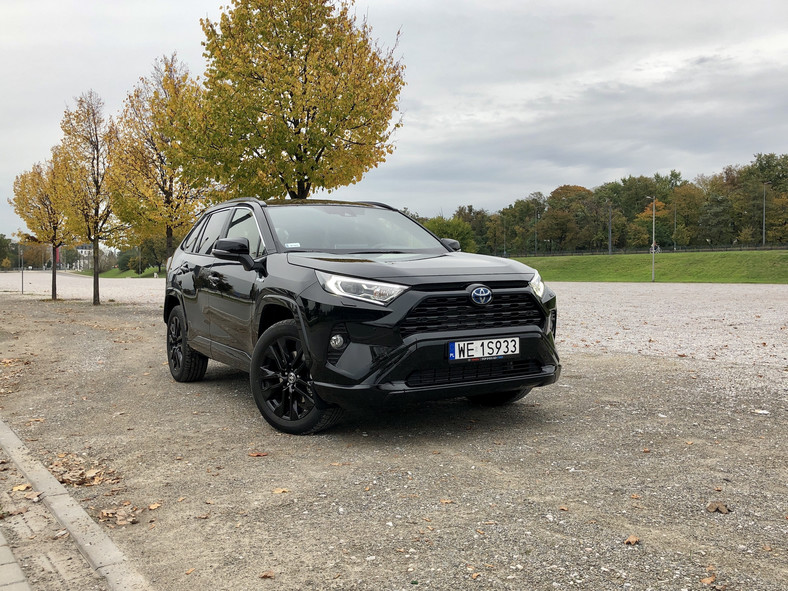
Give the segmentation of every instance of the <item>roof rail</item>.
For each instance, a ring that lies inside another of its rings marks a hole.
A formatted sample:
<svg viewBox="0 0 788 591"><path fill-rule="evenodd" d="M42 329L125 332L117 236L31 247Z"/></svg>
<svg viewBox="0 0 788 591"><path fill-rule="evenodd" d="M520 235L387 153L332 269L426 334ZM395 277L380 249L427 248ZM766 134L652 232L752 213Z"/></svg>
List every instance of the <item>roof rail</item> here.
<svg viewBox="0 0 788 591"><path fill-rule="evenodd" d="M394 207L384 203L371 201L362 201L358 203L382 207L393 211L399 211Z"/></svg>

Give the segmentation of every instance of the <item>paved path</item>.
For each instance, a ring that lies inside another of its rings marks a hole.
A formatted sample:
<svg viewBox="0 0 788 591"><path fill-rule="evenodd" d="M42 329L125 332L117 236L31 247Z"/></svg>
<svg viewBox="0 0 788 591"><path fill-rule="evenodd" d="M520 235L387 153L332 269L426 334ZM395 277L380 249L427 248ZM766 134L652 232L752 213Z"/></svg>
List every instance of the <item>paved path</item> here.
<svg viewBox="0 0 788 591"><path fill-rule="evenodd" d="M111 302L157 304L163 302L165 282L164 273L158 278L101 278L99 286L101 303ZM59 299L76 299L92 301L93 285L92 277L68 272L58 272L57 277L57 290ZM37 296L51 297L51 271L24 271L24 293ZM0 277L0 292L22 293L22 272L1 272Z"/></svg>

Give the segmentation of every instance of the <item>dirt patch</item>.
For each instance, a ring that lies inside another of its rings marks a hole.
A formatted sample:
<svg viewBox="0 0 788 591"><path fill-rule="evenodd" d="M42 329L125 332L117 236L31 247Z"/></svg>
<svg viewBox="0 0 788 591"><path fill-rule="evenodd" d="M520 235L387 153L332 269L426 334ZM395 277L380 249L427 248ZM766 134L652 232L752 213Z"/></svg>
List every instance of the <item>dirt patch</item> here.
<svg viewBox="0 0 788 591"><path fill-rule="evenodd" d="M294 437L272 431L261 419L249 392L247 376L211 362L204 382L180 385L169 377L164 351L164 327L159 306L37 301L5 294L2 298L0 358L16 361L0 367L0 414L46 467L69 461L67 473L85 472L67 488L157 589L437 589L464 587L519 589L736 589L783 590L788 579L788 484L784 347L771 347L780 327L769 327L766 362L754 364L743 354L738 362L695 325L698 352L718 348L724 354L693 359L692 338L682 333L682 350L665 352L634 333L644 320L633 315L615 320L626 325L626 337L646 352L617 350L618 340L582 324L592 320L568 297L559 321L564 370L561 381L505 409L478 408L460 399L349 415L335 429L313 437ZM676 318L647 318L665 334L686 319L671 306ZM729 513L707 509L724 505Z"/></svg>

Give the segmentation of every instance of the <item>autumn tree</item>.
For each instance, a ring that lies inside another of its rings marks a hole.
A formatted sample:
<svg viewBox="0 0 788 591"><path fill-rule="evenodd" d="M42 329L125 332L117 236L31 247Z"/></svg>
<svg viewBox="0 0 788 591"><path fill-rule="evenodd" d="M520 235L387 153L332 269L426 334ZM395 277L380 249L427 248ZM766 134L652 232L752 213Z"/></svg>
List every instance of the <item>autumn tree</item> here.
<svg viewBox="0 0 788 591"><path fill-rule="evenodd" d="M51 298L57 300L57 274L56 253L58 248L70 241L72 237L66 225L66 211L67 205L64 198L64 191L58 187L55 166L63 161L58 152L62 149L57 147L53 149L53 160L35 164L32 169L17 176L13 184L14 198L8 200L17 214L25 223L32 235L28 236L29 240L50 246L52 254Z"/></svg>
<svg viewBox="0 0 788 591"><path fill-rule="evenodd" d="M75 109L66 109L61 125L64 136L62 146L56 157L63 159L56 167L58 182L68 201L68 214L69 227L75 236L92 244L93 248L93 305L100 305L99 282L100 260L100 242L118 241L125 227L113 216L111 187L108 174L112 153L117 143L117 133L114 121L104 116L104 103L97 93L91 90L77 98Z"/></svg>
<svg viewBox="0 0 788 591"><path fill-rule="evenodd" d="M276 197L307 198L316 187L328 190L359 181L364 173L393 153L392 133L401 123L391 123L403 84L403 66L393 55L394 48L385 50L373 37L365 19L358 21L352 13L352 1L340 0L336 6L329 0L234 0L217 22L202 20L207 68L200 108L183 113L181 124L176 127L181 162L195 179L212 180L226 186L228 196L255 195L265 198Z"/></svg>
<svg viewBox="0 0 788 591"><path fill-rule="evenodd" d="M454 214L453 218L462 220L470 225L473 232L474 241L477 246L478 252L484 254L491 254L492 252L487 245L487 232L490 215L485 209L476 208L472 205L464 205L457 208Z"/></svg>
<svg viewBox="0 0 788 591"><path fill-rule="evenodd" d="M141 78L138 84L126 98L123 112L117 123L119 140L116 149L112 151L110 172L116 192L114 210L118 217L129 225L133 243L138 245L145 241L162 235L166 239L166 255L172 255L175 237L193 224L197 208L206 193L206 189L185 178L180 167L171 159L173 140L171 131L176 114L195 108L196 92L187 68L174 55L156 60L151 77Z"/></svg>
<svg viewBox="0 0 788 591"><path fill-rule="evenodd" d="M648 202L630 225L629 234L631 246L651 246L653 237L652 230L656 235L655 240L658 245L665 245L672 241L672 212L667 208L666 204L658 199L652 200L648 198Z"/></svg>
<svg viewBox="0 0 788 591"><path fill-rule="evenodd" d="M538 233L536 225L546 209L546 199L540 192L530 193L527 199L518 199L513 203L500 211L501 220L509 251L517 254L538 253L538 244L534 241L538 240Z"/></svg>
<svg viewBox="0 0 788 591"><path fill-rule="evenodd" d="M461 250L465 252L477 252L477 245L474 239L474 234L470 224L456 217L448 219L442 216L438 216L425 221L424 226L440 238L448 238L456 240L460 243Z"/></svg>

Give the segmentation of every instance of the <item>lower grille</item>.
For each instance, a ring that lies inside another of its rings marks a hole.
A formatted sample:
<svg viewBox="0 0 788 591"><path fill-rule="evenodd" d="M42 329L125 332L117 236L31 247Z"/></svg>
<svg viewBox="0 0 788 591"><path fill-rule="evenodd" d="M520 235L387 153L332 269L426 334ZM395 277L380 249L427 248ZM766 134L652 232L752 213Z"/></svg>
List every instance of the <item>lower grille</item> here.
<svg viewBox="0 0 788 591"><path fill-rule="evenodd" d="M541 372L541 364L535 360L509 360L507 361L471 362L458 364L440 368L423 369L412 372L405 381L409 387L418 387L456 384L500 378L528 376L537 374Z"/></svg>

